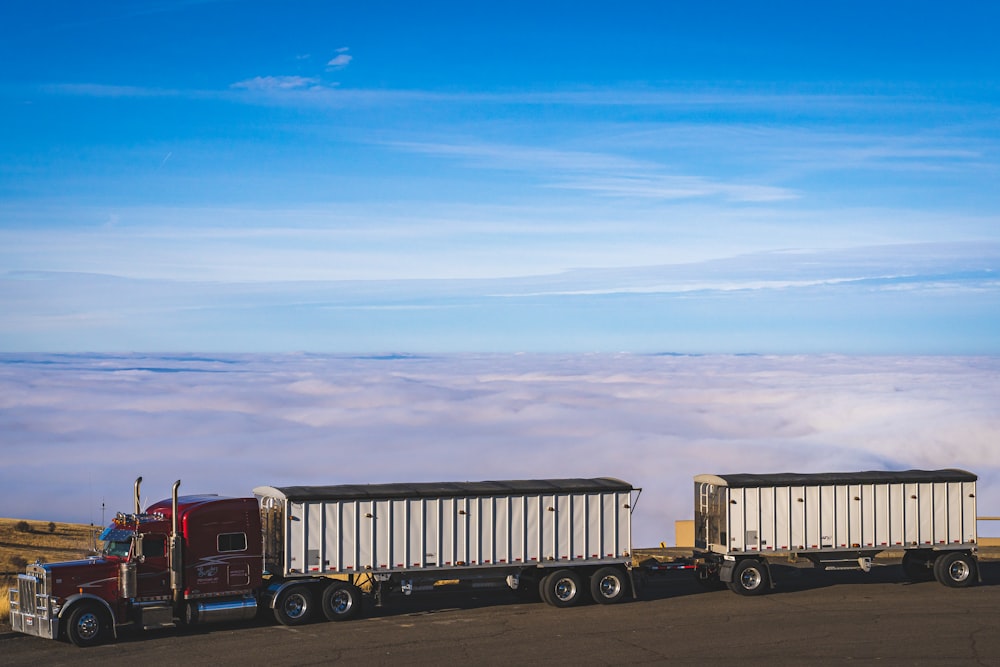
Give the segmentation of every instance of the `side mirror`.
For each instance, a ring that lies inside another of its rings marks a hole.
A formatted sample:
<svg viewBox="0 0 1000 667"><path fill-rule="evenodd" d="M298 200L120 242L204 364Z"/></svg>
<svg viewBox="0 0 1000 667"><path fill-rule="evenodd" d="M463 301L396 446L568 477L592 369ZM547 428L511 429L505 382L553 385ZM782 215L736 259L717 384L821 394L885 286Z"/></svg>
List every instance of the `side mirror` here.
<svg viewBox="0 0 1000 667"><path fill-rule="evenodd" d="M137 562L142 563L146 560L143 551L143 535L139 534L134 539L133 544L134 558Z"/></svg>

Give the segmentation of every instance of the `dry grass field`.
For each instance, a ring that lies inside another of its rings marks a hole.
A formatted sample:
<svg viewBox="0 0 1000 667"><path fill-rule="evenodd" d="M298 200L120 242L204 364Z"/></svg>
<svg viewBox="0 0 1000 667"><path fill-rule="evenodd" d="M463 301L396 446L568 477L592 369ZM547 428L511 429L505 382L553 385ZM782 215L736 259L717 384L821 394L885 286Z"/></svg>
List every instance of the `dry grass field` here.
<svg viewBox="0 0 1000 667"><path fill-rule="evenodd" d="M17 574L24 571L25 564L39 560L44 563L70 560L90 555L94 542L94 530L100 531L101 527L92 528L87 525L40 521L26 521L15 519L0 519L0 623L7 623L9 615L8 591ZM31 531L23 531L25 522Z"/></svg>

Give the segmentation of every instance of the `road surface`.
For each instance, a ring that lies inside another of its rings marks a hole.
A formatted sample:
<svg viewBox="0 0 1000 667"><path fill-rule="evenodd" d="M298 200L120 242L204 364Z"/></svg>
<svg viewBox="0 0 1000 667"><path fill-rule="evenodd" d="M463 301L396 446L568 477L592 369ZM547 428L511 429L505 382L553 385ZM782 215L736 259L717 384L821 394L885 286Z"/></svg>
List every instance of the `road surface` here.
<svg viewBox="0 0 1000 667"><path fill-rule="evenodd" d="M437 591L394 600L381 610L368 607L365 619L343 623L318 623L291 629L264 619L250 624L209 626L199 631L163 630L127 633L115 644L81 650L66 643L0 633L0 665L172 665L176 664L323 665L334 663L369 665L484 665L551 664L555 665L704 664L814 664L873 663L892 665L1000 665L1000 562L982 562L984 584L968 589L949 589L934 582L905 584L898 566L879 567L869 573L781 569L775 573L780 587L763 597L745 598L725 590L705 592L685 573L662 574L647 583L639 600L612 606L590 604L568 609L521 602L504 590L467 592Z"/></svg>

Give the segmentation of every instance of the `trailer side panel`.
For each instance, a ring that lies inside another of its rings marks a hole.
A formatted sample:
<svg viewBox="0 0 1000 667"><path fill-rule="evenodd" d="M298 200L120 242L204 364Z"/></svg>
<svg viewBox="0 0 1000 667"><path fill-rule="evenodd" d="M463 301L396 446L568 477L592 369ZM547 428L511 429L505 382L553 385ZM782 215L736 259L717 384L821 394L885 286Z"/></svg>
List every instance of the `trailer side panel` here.
<svg viewBox="0 0 1000 667"><path fill-rule="evenodd" d="M327 491L310 493L307 486L290 491L268 487L254 489L264 512L281 514L284 540L264 539L267 545L282 544L282 554L268 553L269 570L287 576L393 572L413 572L462 568L484 568L627 561L630 557L632 487L625 482L602 480L544 480L513 483L507 493L495 483L468 483L435 496L433 485L380 485L363 494L355 487L324 487Z"/></svg>
<svg viewBox="0 0 1000 667"><path fill-rule="evenodd" d="M766 552L876 551L892 548L939 549L975 545L977 539L975 515L976 476L964 471L909 471L894 473L840 473L809 475L700 475L695 478L696 547L720 553L748 554Z"/></svg>

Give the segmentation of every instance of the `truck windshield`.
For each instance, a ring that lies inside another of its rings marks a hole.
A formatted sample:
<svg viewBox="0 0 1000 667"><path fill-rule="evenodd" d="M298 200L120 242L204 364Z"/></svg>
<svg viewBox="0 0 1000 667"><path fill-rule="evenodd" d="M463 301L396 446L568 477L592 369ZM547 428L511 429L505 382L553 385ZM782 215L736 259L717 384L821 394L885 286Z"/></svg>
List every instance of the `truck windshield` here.
<svg viewBox="0 0 1000 667"><path fill-rule="evenodd" d="M102 552L106 555L120 557L124 558L128 556L134 535L133 531L117 528L111 526L103 531L99 539L105 542Z"/></svg>

